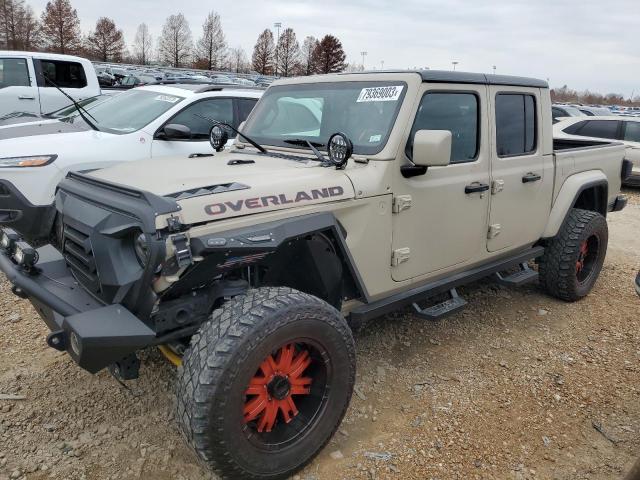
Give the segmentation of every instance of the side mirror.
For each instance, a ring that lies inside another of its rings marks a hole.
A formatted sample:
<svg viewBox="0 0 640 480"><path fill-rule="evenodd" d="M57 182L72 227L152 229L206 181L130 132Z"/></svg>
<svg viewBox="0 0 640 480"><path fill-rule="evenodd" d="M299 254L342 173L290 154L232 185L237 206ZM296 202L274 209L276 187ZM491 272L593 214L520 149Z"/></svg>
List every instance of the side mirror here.
<svg viewBox="0 0 640 480"><path fill-rule="evenodd" d="M169 140L176 140L191 139L192 135L190 128L184 125L178 124L168 124L164 126L162 131L164 139Z"/></svg>
<svg viewBox="0 0 640 480"><path fill-rule="evenodd" d="M420 130L415 133L413 145L413 164L424 167L437 166L445 166L450 164L452 145L452 135L450 131L440 130Z"/></svg>

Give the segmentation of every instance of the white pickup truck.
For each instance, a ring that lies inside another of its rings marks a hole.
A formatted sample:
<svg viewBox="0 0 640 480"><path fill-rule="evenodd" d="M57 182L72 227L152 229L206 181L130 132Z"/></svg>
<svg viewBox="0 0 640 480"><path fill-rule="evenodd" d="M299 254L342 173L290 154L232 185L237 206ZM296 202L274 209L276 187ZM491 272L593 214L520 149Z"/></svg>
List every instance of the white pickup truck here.
<svg viewBox="0 0 640 480"><path fill-rule="evenodd" d="M95 71L90 61L79 57L36 52L0 51L0 116L16 111L40 114L51 112L67 106L72 102L52 85L45 81L45 75L59 86L70 96L76 100L81 100L100 95L101 91Z"/></svg>

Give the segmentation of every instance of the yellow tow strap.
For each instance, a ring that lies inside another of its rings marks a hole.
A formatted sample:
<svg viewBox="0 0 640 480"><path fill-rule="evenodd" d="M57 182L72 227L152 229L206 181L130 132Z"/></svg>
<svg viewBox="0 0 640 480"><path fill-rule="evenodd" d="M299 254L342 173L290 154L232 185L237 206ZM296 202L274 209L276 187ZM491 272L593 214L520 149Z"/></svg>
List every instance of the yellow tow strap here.
<svg viewBox="0 0 640 480"><path fill-rule="evenodd" d="M167 360L177 367L182 365L182 358L178 355L166 345L161 345L157 347Z"/></svg>

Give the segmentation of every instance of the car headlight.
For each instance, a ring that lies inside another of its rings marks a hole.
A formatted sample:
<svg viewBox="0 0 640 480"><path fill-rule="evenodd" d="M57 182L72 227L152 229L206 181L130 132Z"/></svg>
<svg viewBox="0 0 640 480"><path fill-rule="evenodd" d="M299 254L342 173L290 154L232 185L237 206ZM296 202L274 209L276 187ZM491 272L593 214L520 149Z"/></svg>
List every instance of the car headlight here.
<svg viewBox="0 0 640 480"><path fill-rule="evenodd" d="M0 168L25 167L39 167L47 165L51 163L57 159L58 155L53 154L51 155L39 155L31 156L9 157L0 158Z"/></svg>
<svg viewBox="0 0 640 480"><path fill-rule="evenodd" d="M134 237L134 247L137 258L142 267L146 267L149 261L150 252L146 234L140 233Z"/></svg>

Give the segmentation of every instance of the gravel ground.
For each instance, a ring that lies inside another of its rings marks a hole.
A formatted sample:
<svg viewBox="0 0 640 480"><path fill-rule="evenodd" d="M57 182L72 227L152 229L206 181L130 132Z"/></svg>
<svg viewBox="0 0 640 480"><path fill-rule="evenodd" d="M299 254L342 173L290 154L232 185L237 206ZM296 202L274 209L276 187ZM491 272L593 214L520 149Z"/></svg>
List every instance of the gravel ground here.
<svg viewBox="0 0 640 480"><path fill-rule="evenodd" d="M466 310L437 323L422 321L403 311L380 319L356 335L359 370L356 393L339 433L298 479L528 479L609 479L622 477L640 450L640 347L637 310L640 301L633 290L633 278L640 264L640 193L627 190L631 202L625 211L610 216L610 246L603 273L590 297L571 305L546 297L534 286L519 289L503 288L485 281L460 290L469 303ZM77 368L67 356L45 346L46 328L28 303L12 296L6 281L0 281L0 382L0 479L212 479L183 443L173 424L172 384L175 370L154 350L144 354L141 377L124 388L105 372L93 376Z"/></svg>

